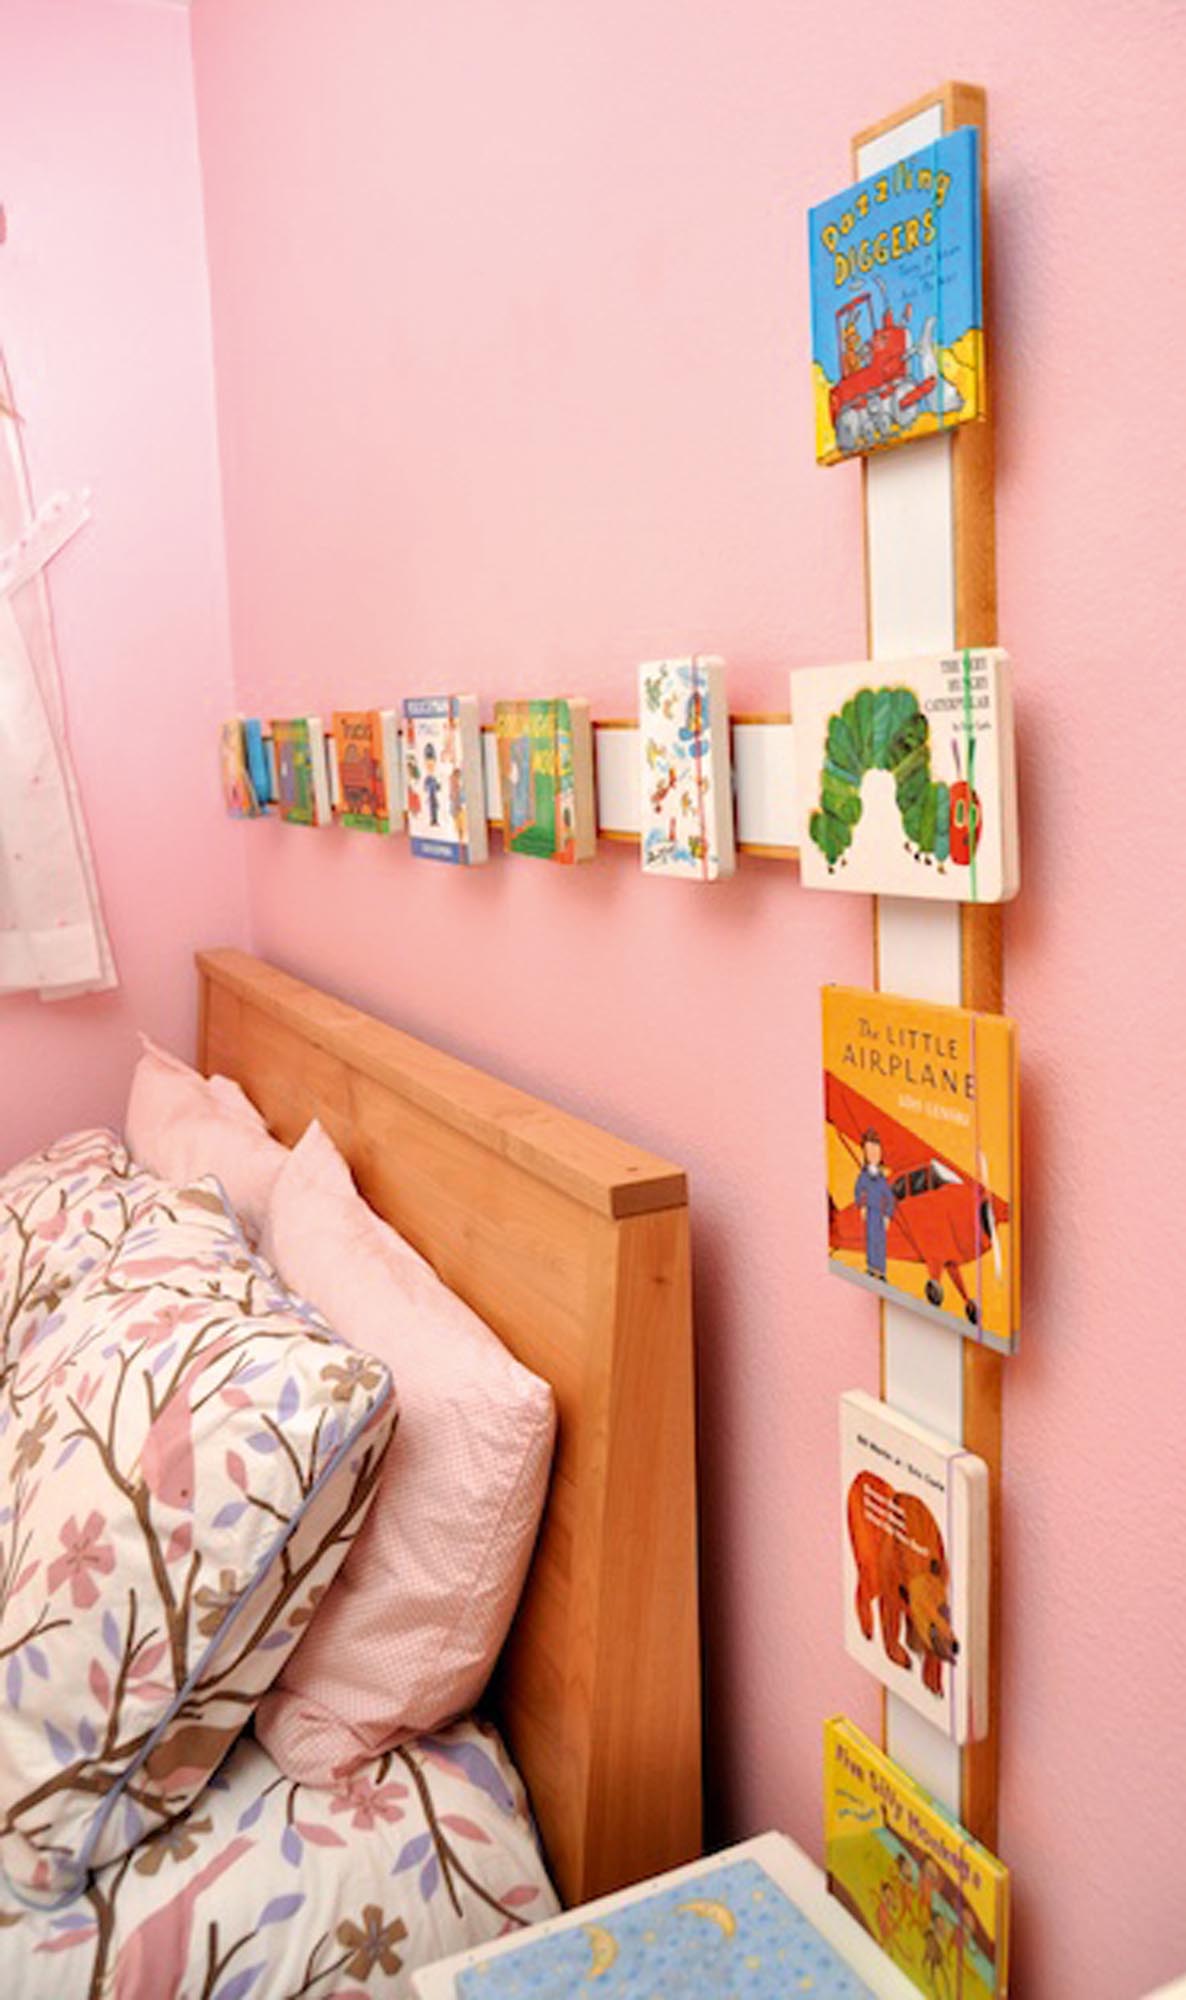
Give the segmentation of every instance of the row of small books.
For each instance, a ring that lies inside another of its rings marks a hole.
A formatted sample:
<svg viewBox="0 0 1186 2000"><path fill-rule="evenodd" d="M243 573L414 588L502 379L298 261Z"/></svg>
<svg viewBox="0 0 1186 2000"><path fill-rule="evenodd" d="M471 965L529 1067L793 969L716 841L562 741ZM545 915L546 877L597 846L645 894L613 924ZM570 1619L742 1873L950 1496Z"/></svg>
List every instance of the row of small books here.
<svg viewBox="0 0 1186 2000"><path fill-rule="evenodd" d="M488 859L487 812L478 703L470 694L405 699L400 730L394 710L339 712L332 717L330 757L320 717L274 720L269 744L259 720L234 718L223 725L221 747L224 799L235 816L252 818L274 803L285 821L308 825L338 824L388 834L406 825L415 857L472 866ZM643 840L643 866L649 871L714 880L735 866L722 662L693 659L655 663L642 671L649 721L642 743L642 780L652 819ZM570 865L592 859L597 841L592 723L587 700L572 698L496 702L494 720L504 841L509 851Z"/></svg>
<svg viewBox="0 0 1186 2000"><path fill-rule="evenodd" d="M898 662L795 670L791 679L800 874L805 886L953 901L999 902L1017 892L1019 867L1012 689L1009 659L999 648ZM258 720L231 719L222 731L223 786L229 811L250 818L273 804L290 822L396 832L406 823L415 855L460 864L487 859L487 808L477 698L453 694L405 700L400 728L395 709L335 713L328 739L317 716L273 722L270 742ZM710 882L731 876L736 862L730 732L723 661L699 656L645 664L639 671L638 787L642 864L646 872ZM570 698L494 704L502 820L509 849L570 864L593 857L597 832L592 733L587 700Z"/></svg>

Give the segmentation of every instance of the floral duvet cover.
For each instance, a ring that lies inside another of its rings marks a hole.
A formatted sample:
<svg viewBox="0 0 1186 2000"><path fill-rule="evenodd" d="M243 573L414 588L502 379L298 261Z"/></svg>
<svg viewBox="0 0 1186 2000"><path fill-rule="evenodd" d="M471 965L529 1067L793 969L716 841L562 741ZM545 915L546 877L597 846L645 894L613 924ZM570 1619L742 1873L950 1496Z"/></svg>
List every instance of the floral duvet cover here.
<svg viewBox="0 0 1186 2000"><path fill-rule="evenodd" d="M96 1873L87 1889L57 1911L26 1907L0 1882L0 1993L7 2000L320 2000L394 2000L408 1993L415 1968L556 1912L558 1906L539 1855L520 1781L494 1731L470 1719L440 1734L401 1746L327 1791L295 1784L284 1778L252 1736L243 1736L187 1814Z"/></svg>

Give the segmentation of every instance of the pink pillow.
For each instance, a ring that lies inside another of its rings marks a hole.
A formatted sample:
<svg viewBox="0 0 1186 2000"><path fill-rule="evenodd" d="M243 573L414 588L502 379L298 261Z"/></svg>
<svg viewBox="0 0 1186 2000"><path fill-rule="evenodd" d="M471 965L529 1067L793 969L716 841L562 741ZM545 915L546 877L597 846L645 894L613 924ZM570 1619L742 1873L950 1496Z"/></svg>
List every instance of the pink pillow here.
<svg viewBox="0 0 1186 2000"><path fill-rule="evenodd" d="M306 1636L257 1712L257 1733L279 1766L292 1778L323 1785L411 1735L434 1730L474 1705L489 1677L510 1623L528 1566L547 1485L555 1423L551 1388L516 1361L495 1335L362 1200L333 1141L313 1122L288 1158L274 1188L261 1248L290 1289L317 1307L342 1338L389 1364L400 1384L400 1424L384 1464L373 1510Z"/></svg>
<svg viewBox="0 0 1186 2000"><path fill-rule="evenodd" d="M125 1136L129 1150L137 1164L174 1185L185 1185L207 1174L216 1176L252 1243L258 1241L272 1188L289 1152L269 1136L264 1120L237 1084L224 1077L206 1078L142 1036L143 1052L134 1072L125 1117Z"/></svg>

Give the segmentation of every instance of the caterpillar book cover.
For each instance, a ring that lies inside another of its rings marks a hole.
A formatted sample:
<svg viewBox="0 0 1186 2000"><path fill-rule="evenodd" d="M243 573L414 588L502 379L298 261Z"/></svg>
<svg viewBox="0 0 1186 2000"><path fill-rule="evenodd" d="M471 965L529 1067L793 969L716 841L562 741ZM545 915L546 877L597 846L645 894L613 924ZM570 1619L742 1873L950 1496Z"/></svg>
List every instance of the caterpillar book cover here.
<svg viewBox="0 0 1186 2000"><path fill-rule="evenodd" d="M593 858L596 839L592 739L589 703L581 698L508 701L495 703L495 722L505 845L509 851L569 865Z"/></svg>
<svg viewBox="0 0 1186 2000"><path fill-rule="evenodd" d="M1018 1056L1015 1024L1008 1018L860 989L825 986L822 998L829 1261L832 1272L1001 1352L1016 1347L1019 1319Z"/></svg>
<svg viewBox="0 0 1186 2000"><path fill-rule="evenodd" d="M798 670L791 676L801 881L808 887L992 904L1012 897L1020 884L1011 662L1006 653L993 647L887 663L865 662Z"/></svg>
<svg viewBox="0 0 1186 2000"><path fill-rule="evenodd" d="M811 208L808 216L817 460L828 465L984 417L986 408L982 288L980 153L978 129L961 127Z"/></svg>
<svg viewBox="0 0 1186 2000"><path fill-rule="evenodd" d="M942 1806L848 1720L840 1716L825 1722L824 1755L825 1848L829 1890L929 2000L1005 2000L1008 1988L1010 1878L1008 1869L961 1826Z"/></svg>
<svg viewBox="0 0 1186 2000"><path fill-rule="evenodd" d="M864 1667L957 1744L979 1740L988 1727L989 1529L987 1464L980 1458L860 1391L841 1397L842 1527L846 1649Z"/></svg>

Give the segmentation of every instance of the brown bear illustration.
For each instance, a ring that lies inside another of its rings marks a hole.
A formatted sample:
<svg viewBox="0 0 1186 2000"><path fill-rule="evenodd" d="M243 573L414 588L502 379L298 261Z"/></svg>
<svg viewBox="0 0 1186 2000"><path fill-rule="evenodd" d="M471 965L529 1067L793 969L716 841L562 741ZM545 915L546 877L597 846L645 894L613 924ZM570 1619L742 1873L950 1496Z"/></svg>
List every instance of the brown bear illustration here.
<svg viewBox="0 0 1186 2000"><path fill-rule="evenodd" d="M865 1639L873 1638L874 1607L877 1603L886 1656L897 1666L910 1670L910 1655L900 1638L904 1619L906 1646L923 1657L922 1681L933 1694L941 1697L943 1664L956 1662L960 1645L952 1629L949 1599L949 1569L943 1539L932 1513L919 1498L895 1491L885 1480L865 1471L851 1483L847 1507L848 1528L857 1567L856 1611Z"/></svg>

